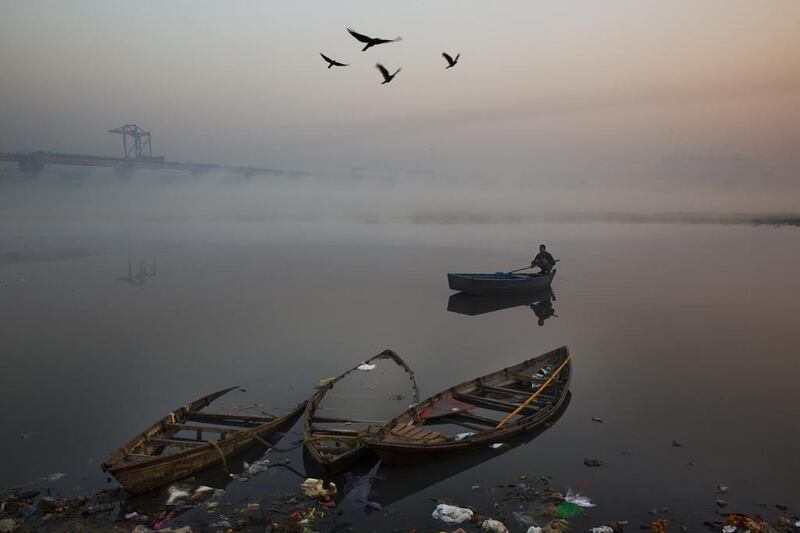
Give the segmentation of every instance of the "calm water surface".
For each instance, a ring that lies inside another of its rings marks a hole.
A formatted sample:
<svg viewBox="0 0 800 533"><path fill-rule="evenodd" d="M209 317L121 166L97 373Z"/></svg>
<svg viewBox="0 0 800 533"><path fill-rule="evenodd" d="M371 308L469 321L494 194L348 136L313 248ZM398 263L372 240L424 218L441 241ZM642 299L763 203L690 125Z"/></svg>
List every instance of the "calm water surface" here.
<svg viewBox="0 0 800 533"><path fill-rule="evenodd" d="M138 227L135 238L118 227L88 237L81 226L62 226L57 232L23 224L4 228L0 237L0 398L1 402L0 485L41 483L71 494L110 486L99 466L106 455L170 409L226 385L241 383L260 391L261 401L273 408L288 407L306 398L320 378L335 375L388 347L398 352L415 371L422 396L565 344L574 352L572 399L557 424L523 444L438 466L384 471L370 498L388 505L385 511L351 519L366 530L413 525L423 530L441 527L430 518L435 496L485 508L492 495L469 487L513 483L522 476L552 475L555 488L578 487L599 505L576 523L589 527L615 518L649 523L648 509L667 506L695 527L714 514L715 484L728 484L730 509L774 516L776 503L789 505L791 515L800 512L798 444L800 319L798 315L800 230L788 228L659 225L309 226L246 225ZM492 312L469 314L448 311L447 271L499 271L525 266L542 240L560 261L550 316L539 326L537 314L525 302ZM289 455L295 470L275 469L246 483L226 481L228 501L267 497L274 491L297 491L306 467L299 451ZM157 261L157 274L138 287L116 279L127 275L128 257ZM286 445L299 439L299 424L281 441ZM586 468L584 457L603 459L602 468ZM53 484L39 479L57 472L67 475Z"/></svg>

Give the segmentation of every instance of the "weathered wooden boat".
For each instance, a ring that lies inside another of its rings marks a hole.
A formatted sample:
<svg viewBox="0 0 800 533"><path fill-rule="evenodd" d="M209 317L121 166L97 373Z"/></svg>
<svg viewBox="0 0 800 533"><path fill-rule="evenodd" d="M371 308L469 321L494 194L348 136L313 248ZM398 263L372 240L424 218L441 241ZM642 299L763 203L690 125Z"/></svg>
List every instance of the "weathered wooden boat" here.
<svg viewBox="0 0 800 533"><path fill-rule="evenodd" d="M565 346L518 364L457 385L431 397L408 409L367 439L367 445L388 464L403 464L442 459L454 453L475 449L482 449L501 443L522 432L539 428L554 417L567 397L572 373L570 352ZM497 418L497 412L504 416Z"/></svg>
<svg viewBox="0 0 800 533"><path fill-rule="evenodd" d="M390 350L386 350L340 375L322 384L308 401L304 415L304 441L306 450L325 476L331 476L353 465L366 451L365 442L366 438L383 426L396 411L382 419L361 419L356 412L351 413L335 411L335 416L328 414L321 404L331 390L342 387L346 378L361 369L369 368L378 362L388 360L400 367L410 377L411 397L398 400L414 404L420 399L413 371L396 353ZM384 391L388 396L391 391ZM362 403L369 400L363 399Z"/></svg>
<svg viewBox="0 0 800 533"><path fill-rule="evenodd" d="M305 407L305 401L283 416L277 416L203 412L213 401L238 387L230 387L203 397L172 411L116 451L103 462L102 469L114 476L125 489L132 493L141 493L183 478L222 462L227 469L227 459L258 443L269 446L267 439L271 434L286 427L296 419ZM211 434L213 438L203 438Z"/></svg>
<svg viewBox="0 0 800 533"><path fill-rule="evenodd" d="M448 273L448 282L450 289L474 295L489 295L512 294L530 291L538 291L550 287L557 270L553 269L548 273L508 273L504 272L490 273Z"/></svg>

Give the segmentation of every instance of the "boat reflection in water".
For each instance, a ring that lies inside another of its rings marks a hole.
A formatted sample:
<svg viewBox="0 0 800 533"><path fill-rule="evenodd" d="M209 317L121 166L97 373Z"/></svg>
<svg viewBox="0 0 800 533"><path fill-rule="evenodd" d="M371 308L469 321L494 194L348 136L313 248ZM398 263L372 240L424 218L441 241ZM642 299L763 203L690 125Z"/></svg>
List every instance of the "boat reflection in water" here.
<svg viewBox="0 0 800 533"><path fill-rule="evenodd" d="M475 467L487 461L509 452L519 446L527 444L544 432L557 422L567 409L571 400L571 394L569 391L560 408L548 422L534 430L522 433L516 437L503 441L504 445L496 449L488 447L460 454L455 454L444 460L394 468L382 464L376 468L374 456L358 465L357 474L347 476L339 481L345 490L340 496L339 509L345 512L369 511L377 508L389 506L438 483Z"/></svg>
<svg viewBox="0 0 800 533"><path fill-rule="evenodd" d="M472 316L484 314L520 306L528 306L537 317L539 326L544 325L545 320L551 317L557 318L553 306L556 297L552 290L546 288L545 290L515 295L487 296L480 296L463 293L457 293L449 297L448 301L447 310L451 312Z"/></svg>

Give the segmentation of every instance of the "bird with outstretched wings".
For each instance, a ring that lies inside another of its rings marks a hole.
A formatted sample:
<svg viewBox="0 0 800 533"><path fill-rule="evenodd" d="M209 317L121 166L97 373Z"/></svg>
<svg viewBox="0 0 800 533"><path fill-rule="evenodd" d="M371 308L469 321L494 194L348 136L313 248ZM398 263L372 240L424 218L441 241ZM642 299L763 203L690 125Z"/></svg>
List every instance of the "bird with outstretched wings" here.
<svg viewBox="0 0 800 533"><path fill-rule="evenodd" d="M456 65L460 57L460 53L455 56L455 58L454 58L447 53L443 51L442 55L446 60L448 64L449 65L445 68L448 69Z"/></svg>
<svg viewBox="0 0 800 533"><path fill-rule="evenodd" d="M383 84L391 82L395 76L399 73L401 69L399 67L392 75L382 64L378 63L376 67L381 73L384 79Z"/></svg>
<svg viewBox="0 0 800 533"><path fill-rule="evenodd" d="M362 50L365 51L369 48L381 44L400 41L403 38L399 37L392 39L387 39L375 38L364 35L354 31L351 28L347 28L347 31L357 40L366 44Z"/></svg>
<svg viewBox="0 0 800 533"><path fill-rule="evenodd" d="M327 68L329 69L334 66L349 66L349 64L345 64L338 61L332 59L328 57L321 52L320 53L321 57L328 63L328 67Z"/></svg>

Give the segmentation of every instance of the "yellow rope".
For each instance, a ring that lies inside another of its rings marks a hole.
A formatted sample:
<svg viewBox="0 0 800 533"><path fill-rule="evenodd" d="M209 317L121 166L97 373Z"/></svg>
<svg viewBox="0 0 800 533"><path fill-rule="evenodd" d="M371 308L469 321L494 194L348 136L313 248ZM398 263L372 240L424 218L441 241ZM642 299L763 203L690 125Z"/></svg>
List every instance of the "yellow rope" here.
<svg viewBox="0 0 800 533"><path fill-rule="evenodd" d="M224 472L229 473L225 456L222 450L215 441L211 440L207 441L214 446L219 453L223 464Z"/></svg>
<svg viewBox="0 0 800 533"><path fill-rule="evenodd" d="M504 425L516 415L538 396L555 378L560 372L569 362L571 358L571 353L566 359L544 384L516 409L497 424L496 429L497 429Z"/></svg>

